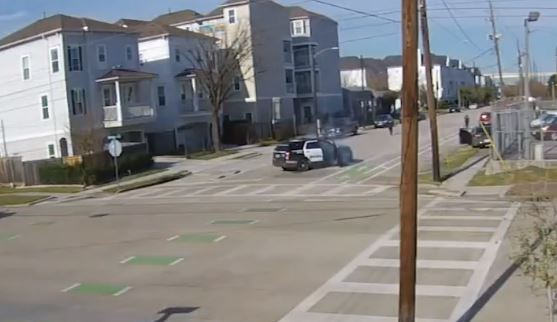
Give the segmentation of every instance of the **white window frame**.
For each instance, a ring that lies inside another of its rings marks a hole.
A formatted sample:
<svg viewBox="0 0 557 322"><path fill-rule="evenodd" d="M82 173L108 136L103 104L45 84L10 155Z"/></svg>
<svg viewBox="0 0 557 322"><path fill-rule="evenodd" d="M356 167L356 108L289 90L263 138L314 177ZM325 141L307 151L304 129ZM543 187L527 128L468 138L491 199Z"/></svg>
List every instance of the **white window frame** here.
<svg viewBox="0 0 557 322"><path fill-rule="evenodd" d="M241 81L241 76L234 76L233 81L233 91L236 92L240 92L242 88Z"/></svg>
<svg viewBox="0 0 557 322"><path fill-rule="evenodd" d="M87 111L85 89L81 88L72 88L70 91L70 98L72 111L72 115L75 116L83 115L87 114ZM81 103L81 108L82 109L78 110L78 104ZM74 94L72 93L75 93L75 100L74 98Z"/></svg>
<svg viewBox="0 0 557 322"><path fill-rule="evenodd" d="M47 142L46 146L47 150L47 159L56 158L57 154L57 148L55 143L51 142ZM50 151L51 145L53 148L53 154L49 153L52 151Z"/></svg>
<svg viewBox="0 0 557 322"><path fill-rule="evenodd" d="M236 24L237 22L237 20L236 9L228 9L227 11L228 23L231 24Z"/></svg>
<svg viewBox="0 0 557 322"><path fill-rule="evenodd" d="M51 73L54 74L58 73L60 70L60 50L58 46L57 46L49 49L49 56ZM53 54L52 56L53 51L55 51L57 56L56 59L53 59ZM56 64L57 70L54 69L54 64Z"/></svg>
<svg viewBox="0 0 557 322"><path fill-rule="evenodd" d="M31 62L30 55L25 55L23 56L22 56L20 61L21 63L21 68L22 78L24 81L32 79L31 78ZM27 63L27 67L24 66L24 62L26 58ZM27 77L25 72L27 69Z"/></svg>
<svg viewBox="0 0 557 322"><path fill-rule="evenodd" d="M133 59L133 50L132 46L128 46L130 45L126 46L125 51L126 60L128 61L132 61Z"/></svg>
<svg viewBox="0 0 557 322"><path fill-rule="evenodd" d="M71 44L67 46L67 49L69 49L68 58L68 71L72 72L83 71L83 47L79 45ZM75 48L78 62L78 65L76 69L73 69L73 61L71 53ZM79 55L79 54L81 50L82 55Z"/></svg>
<svg viewBox="0 0 557 322"><path fill-rule="evenodd" d="M50 119L50 98L48 94L49 93L43 93L39 95L39 104L41 108L41 120L46 120ZM43 97L46 97L46 101L47 105L45 106L43 106ZM45 108L48 117L44 118L45 112Z"/></svg>
<svg viewBox="0 0 557 322"><path fill-rule="evenodd" d="M115 104L115 100L114 89L113 85L104 85L102 88L102 99L103 107L114 106ZM106 94L105 90L108 90L109 94L108 98L105 94ZM106 105L107 98L110 104L111 105Z"/></svg>
<svg viewBox="0 0 557 322"><path fill-rule="evenodd" d="M103 68L107 66L107 49L106 45L102 44L101 44L97 46L97 61L99 65L99 67ZM101 50L103 51L102 54L104 59L105 60L101 61Z"/></svg>

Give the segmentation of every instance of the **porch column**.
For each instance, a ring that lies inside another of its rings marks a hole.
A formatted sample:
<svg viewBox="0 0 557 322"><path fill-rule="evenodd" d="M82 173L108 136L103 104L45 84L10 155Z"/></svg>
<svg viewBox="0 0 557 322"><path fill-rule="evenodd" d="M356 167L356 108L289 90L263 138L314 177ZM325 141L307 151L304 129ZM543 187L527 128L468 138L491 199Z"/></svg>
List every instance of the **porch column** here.
<svg viewBox="0 0 557 322"><path fill-rule="evenodd" d="M191 83L193 95L193 99L194 109L195 112L198 112L200 108L199 107L199 99L198 95L197 90L196 78L191 78Z"/></svg>
<svg viewBox="0 0 557 322"><path fill-rule="evenodd" d="M120 85L119 81L115 81L115 87L116 99L117 113L118 119L119 121L123 121L123 110L122 112L123 107L121 99L120 86Z"/></svg>

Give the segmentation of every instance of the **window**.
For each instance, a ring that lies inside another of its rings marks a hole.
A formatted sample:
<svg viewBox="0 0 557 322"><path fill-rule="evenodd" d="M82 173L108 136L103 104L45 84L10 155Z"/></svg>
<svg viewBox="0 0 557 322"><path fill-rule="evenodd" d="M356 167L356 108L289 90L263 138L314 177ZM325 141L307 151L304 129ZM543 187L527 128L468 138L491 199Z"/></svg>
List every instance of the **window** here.
<svg viewBox="0 0 557 322"><path fill-rule="evenodd" d="M312 106L307 105L305 106L304 107L304 117L305 123L311 123L313 121L312 114Z"/></svg>
<svg viewBox="0 0 557 322"><path fill-rule="evenodd" d="M104 86L103 89L102 94L103 92L103 106L105 107L115 105L113 91L113 87L109 86Z"/></svg>
<svg viewBox="0 0 557 322"><path fill-rule="evenodd" d="M233 87L234 91L238 92L239 91L241 90L241 77L237 76L235 76L233 81L234 81Z"/></svg>
<svg viewBox="0 0 557 322"><path fill-rule="evenodd" d="M274 121L282 119L281 118L281 100L279 97L275 97L272 99L273 109L273 119Z"/></svg>
<svg viewBox="0 0 557 322"><path fill-rule="evenodd" d="M56 156L55 149L55 145L53 144L48 144L47 148L48 158L55 158Z"/></svg>
<svg viewBox="0 0 557 322"><path fill-rule="evenodd" d="M51 49L50 50L51 73L58 73L60 68L59 67L59 54L58 48L53 48Z"/></svg>
<svg viewBox="0 0 557 322"><path fill-rule="evenodd" d="M71 100L72 114L75 115L81 115L86 114L86 107L85 90L81 88L74 88L76 89L71 89Z"/></svg>
<svg viewBox="0 0 557 322"><path fill-rule="evenodd" d="M235 24L236 22L236 14L235 9L229 9L228 12L228 20L230 24Z"/></svg>
<svg viewBox="0 0 557 322"><path fill-rule="evenodd" d="M135 103L136 102L135 95L135 88L134 84L123 84L122 87L123 103L127 105L130 105Z"/></svg>
<svg viewBox="0 0 557 322"><path fill-rule="evenodd" d="M318 142L314 141L309 141L311 142L307 142L306 148L309 149L319 149L320 147Z"/></svg>
<svg viewBox="0 0 557 322"><path fill-rule="evenodd" d="M295 74L296 84L296 89L298 94L308 94L312 92L312 86L311 73L310 71L306 71L304 72L298 72Z"/></svg>
<svg viewBox="0 0 557 322"><path fill-rule="evenodd" d="M252 120L252 113L245 113L245 118L246 120L251 122Z"/></svg>
<svg viewBox="0 0 557 322"><path fill-rule="evenodd" d="M165 88L164 86L158 86L157 88L158 102L158 106L164 106L166 105Z"/></svg>
<svg viewBox="0 0 557 322"><path fill-rule="evenodd" d="M126 58L129 62L130 61L133 59L133 51L131 46L127 46L126 49Z"/></svg>
<svg viewBox="0 0 557 322"><path fill-rule="evenodd" d="M283 48L284 62L288 63L292 63L292 48L291 41L285 40L283 42Z"/></svg>
<svg viewBox="0 0 557 322"><path fill-rule="evenodd" d="M101 66L104 65L106 65L106 46L104 45L100 45L98 46L97 47L97 53L98 61Z"/></svg>
<svg viewBox="0 0 557 322"><path fill-rule="evenodd" d="M175 58L176 62L180 62L181 60L181 54L179 49L177 47L175 50Z"/></svg>
<svg viewBox="0 0 557 322"><path fill-rule="evenodd" d="M68 150L68 143L66 138L62 138L59 140L60 148L60 153L62 157L66 157L69 155Z"/></svg>
<svg viewBox="0 0 557 322"><path fill-rule="evenodd" d="M69 67L69 71L82 71L83 69L82 48L81 46L69 46L67 47L68 55Z"/></svg>
<svg viewBox="0 0 557 322"><path fill-rule="evenodd" d="M41 95L40 100L42 115L42 119L45 120L50 118L49 111L49 104L48 95Z"/></svg>
<svg viewBox="0 0 557 322"><path fill-rule="evenodd" d="M294 36L308 36L310 35L309 28L309 20L305 19L303 20L295 20L291 22L291 35Z"/></svg>
<svg viewBox="0 0 557 322"><path fill-rule="evenodd" d="M294 93L294 73L292 69L287 69L285 70L285 74L286 92L289 93Z"/></svg>
<svg viewBox="0 0 557 322"><path fill-rule="evenodd" d="M310 48L307 44L303 46L299 46L294 48L294 63L296 67L308 67L311 65L310 62Z"/></svg>
<svg viewBox="0 0 557 322"><path fill-rule="evenodd" d="M30 73L30 58L29 56L25 56L21 58L22 73L23 79L24 80L29 80L31 76Z"/></svg>

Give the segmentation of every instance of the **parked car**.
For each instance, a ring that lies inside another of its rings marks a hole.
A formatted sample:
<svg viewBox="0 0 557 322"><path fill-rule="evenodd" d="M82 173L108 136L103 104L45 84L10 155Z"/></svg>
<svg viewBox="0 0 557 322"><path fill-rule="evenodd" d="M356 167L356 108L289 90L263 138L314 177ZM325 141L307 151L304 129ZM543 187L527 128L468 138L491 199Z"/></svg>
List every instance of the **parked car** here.
<svg viewBox="0 0 557 322"><path fill-rule="evenodd" d="M349 165L353 160L352 150L347 146L336 145L334 141L325 139L300 139L296 140L292 140L286 144L281 144L276 146L273 155L272 164L276 167L280 167L284 170L289 170L306 171L314 167L335 165L344 166Z"/></svg>
<svg viewBox="0 0 557 322"><path fill-rule="evenodd" d="M426 113L422 112L418 112L418 121L422 121L427 119L427 117Z"/></svg>
<svg viewBox="0 0 557 322"><path fill-rule="evenodd" d="M479 120L480 123L484 125L491 125L491 113L489 112L485 112L481 113Z"/></svg>
<svg viewBox="0 0 557 322"><path fill-rule="evenodd" d="M394 127L394 121L393 117L389 114L382 114L376 116L373 124L375 128L385 128L390 127L388 126Z"/></svg>
<svg viewBox="0 0 557 322"><path fill-rule="evenodd" d="M557 141L557 118L554 118L551 122L545 123L544 126L533 131L532 134L537 140L541 139L541 133L543 133L543 138L544 140L548 140Z"/></svg>
<svg viewBox="0 0 557 322"><path fill-rule="evenodd" d="M461 111L461 110L460 106L456 105L454 105L449 107L449 113L460 113Z"/></svg>
<svg viewBox="0 0 557 322"><path fill-rule="evenodd" d="M326 137L338 137L348 135L357 135L358 133L359 126L357 122L347 117L340 118L334 118L330 121L330 125L325 127L323 134Z"/></svg>
<svg viewBox="0 0 557 322"><path fill-rule="evenodd" d="M491 145L491 141L490 137L485 133L491 133L491 128L490 126L476 126L478 127L474 127L471 131L471 146L477 148L483 148L488 147ZM484 127L485 127L485 131L484 132Z"/></svg>
<svg viewBox="0 0 557 322"><path fill-rule="evenodd" d="M557 115L553 114L543 113L541 116L534 120L530 123L530 127L534 129L537 128L544 126L547 124L551 124L554 119L557 119Z"/></svg>

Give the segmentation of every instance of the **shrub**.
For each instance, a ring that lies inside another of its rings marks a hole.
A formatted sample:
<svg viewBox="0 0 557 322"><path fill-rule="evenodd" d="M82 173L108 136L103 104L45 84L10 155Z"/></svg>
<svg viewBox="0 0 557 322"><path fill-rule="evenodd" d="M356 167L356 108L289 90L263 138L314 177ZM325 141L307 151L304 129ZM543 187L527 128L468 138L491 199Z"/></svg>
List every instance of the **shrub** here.
<svg viewBox="0 0 557 322"><path fill-rule="evenodd" d="M105 183L114 179L114 164L109 162L89 162L85 161L81 166L69 166L61 164L47 165L39 168L39 175L43 184L85 184L87 185ZM118 160L119 164L119 174L135 173L151 168L154 162L151 155L144 153L138 153L123 156Z"/></svg>

